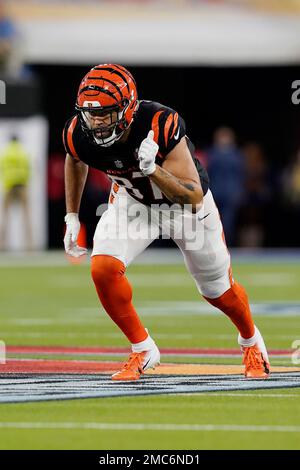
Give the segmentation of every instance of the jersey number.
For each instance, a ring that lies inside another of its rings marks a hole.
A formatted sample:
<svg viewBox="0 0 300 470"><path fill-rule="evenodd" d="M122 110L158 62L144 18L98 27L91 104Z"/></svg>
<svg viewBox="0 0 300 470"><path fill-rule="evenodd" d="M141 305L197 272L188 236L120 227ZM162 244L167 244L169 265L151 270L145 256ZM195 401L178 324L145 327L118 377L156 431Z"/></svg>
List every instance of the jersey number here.
<svg viewBox="0 0 300 470"><path fill-rule="evenodd" d="M140 191L139 189L135 188L131 181L129 179L120 177L115 177L110 175L110 178L120 186L124 186L129 193L130 194L137 198L143 200L144 196ZM149 184L150 182L150 185L153 195L154 200L163 199L163 194L156 184L155 183L150 180L152 179L147 178L147 183L146 183L146 179L142 173L140 172L133 172L132 175L132 179L143 178L145 178L145 184Z"/></svg>

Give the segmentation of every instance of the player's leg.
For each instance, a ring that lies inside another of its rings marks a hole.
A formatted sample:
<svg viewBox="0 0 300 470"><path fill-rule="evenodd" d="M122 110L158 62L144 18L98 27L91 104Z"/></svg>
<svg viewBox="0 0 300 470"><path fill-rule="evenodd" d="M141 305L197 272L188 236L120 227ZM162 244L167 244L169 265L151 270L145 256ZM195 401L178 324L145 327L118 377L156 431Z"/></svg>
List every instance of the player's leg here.
<svg viewBox="0 0 300 470"><path fill-rule="evenodd" d="M132 302L132 287L125 274L126 268L136 256L142 252L158 235L158 228L149 226L146 207L140 204L132 198L124 191L120 190L115 196L113 204L109 204L107 211L102 215L95 232L91 266L92 277L100 300L105 310L131 343L132 354L122 370L113 375L114 380L137 380L143 371L158 364L160 360L159 350L140 320ZM139 230L136 229L136 220L133 216L135 207L132 205L140 206L141 213L138 222Z"/></svg>
<svg viewBox="0 0 300 470"><path fill-rule="evenodd" d="M246 291L232 276L229 253L226 246L223 230L218 211L210 191L204 196L204 205L201 211L201 218L206 216L198 225L198 229L202 230L203 238L200 237L199 248L187 248L186 240L182 239L175 241L183 253L186 264L196 283L198 289L205 299L227 315L239 331L238 341L244 353L244 360L246 368L245 373L247 377L264 377L268 376L269 362L267 352L263 339L253 320ZM193 217L199 217L198 213Z"/></svg>

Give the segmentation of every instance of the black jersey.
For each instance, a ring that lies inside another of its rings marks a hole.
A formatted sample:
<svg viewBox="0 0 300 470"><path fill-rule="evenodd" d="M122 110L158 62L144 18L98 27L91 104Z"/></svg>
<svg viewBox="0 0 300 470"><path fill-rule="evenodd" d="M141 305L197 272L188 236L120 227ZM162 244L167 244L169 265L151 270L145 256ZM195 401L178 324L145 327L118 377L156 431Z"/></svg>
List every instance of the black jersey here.
<svg viewBox="0 0 300 470"><path fill-rule="evenodd" d="M104 147L92 142L82 128L78 116L74 116L66 123L63 133L63 139L66 152L76 159L82 161L88 165L104 172L110 177L113 182L120 186L124 186L129 194L141 203L148 205L154 204L171 203L158 187L153 183L149 177L143 175L139 167L138 156L138 150L142 141L147 137L149 130L154 130L154 139L160 147L156 159L156 164L161 166L167 154L175 147L182 137L185 137L200 178L204 195L207 191L209 182L207 173L198 160L194 155L194 146L185 134L186 130L184 120L172 109L152 101L140 101L138 109L136 113L126 142L121 143L117 141L111 147Z"/></svg>

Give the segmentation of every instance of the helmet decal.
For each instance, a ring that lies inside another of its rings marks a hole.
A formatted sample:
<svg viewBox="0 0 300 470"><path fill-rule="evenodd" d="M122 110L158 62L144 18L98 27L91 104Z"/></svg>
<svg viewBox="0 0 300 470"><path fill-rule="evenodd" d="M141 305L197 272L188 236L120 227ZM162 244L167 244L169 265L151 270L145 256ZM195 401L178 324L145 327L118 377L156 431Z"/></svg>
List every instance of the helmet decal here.
<svg viewBox="0 0 300 470"><path fill-rule="evenodd" d="M83 107L101 107L101 103L98 101L86 101L83 103Z"/></svg>

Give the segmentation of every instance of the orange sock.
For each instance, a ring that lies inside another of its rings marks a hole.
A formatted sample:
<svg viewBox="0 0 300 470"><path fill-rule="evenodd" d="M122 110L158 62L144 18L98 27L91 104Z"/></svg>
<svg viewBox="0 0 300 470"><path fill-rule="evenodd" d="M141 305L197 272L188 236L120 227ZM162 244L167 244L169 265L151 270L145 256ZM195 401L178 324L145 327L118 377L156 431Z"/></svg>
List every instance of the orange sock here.
<svg viewBox="0 0 300 470"><path fill-rule="evenodd" d="M108 255L97 255L92 257L91 268L92 277L100 300L104 308L111 318L118 326L127 337L131 343L138 343L145 340L148 334L142 324L132 303L132 288L124 273L126 269L124 264L120 260Z"/></svg>
<svg viewBox="0 0 300 470"><path fill-rule="evenodd" d="M226 314L236 326L240 333L243 338L247 339L251 337L255 334L255 328L250 309L247 295L245 289L240 285L236 281L224 294L217 298L213 299L208 298L204 297L209 303L218 308Z"/></svg>

